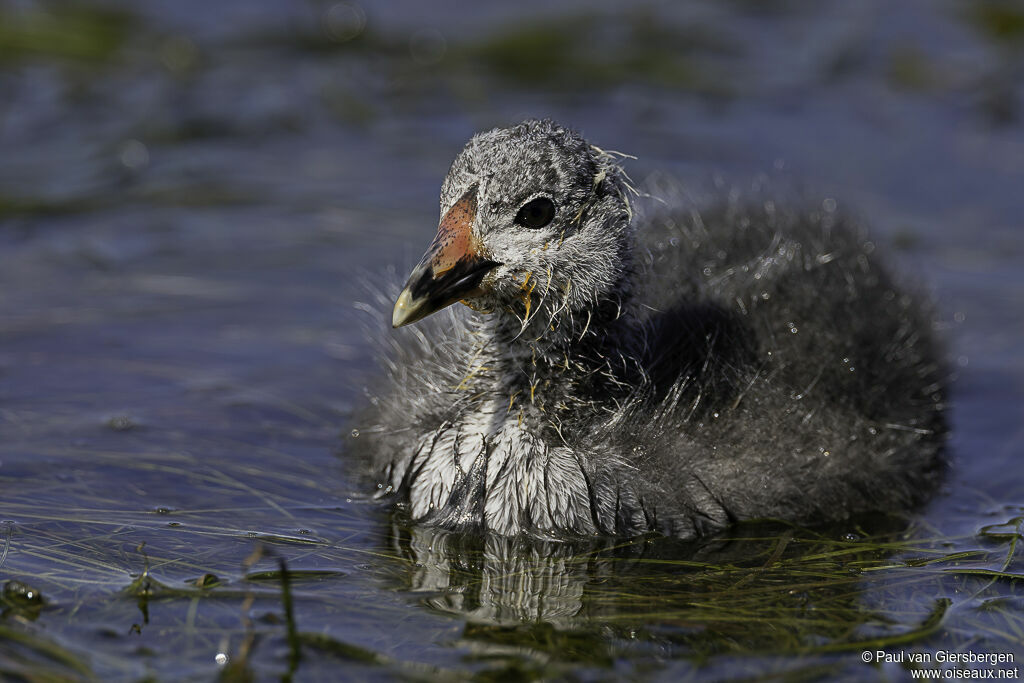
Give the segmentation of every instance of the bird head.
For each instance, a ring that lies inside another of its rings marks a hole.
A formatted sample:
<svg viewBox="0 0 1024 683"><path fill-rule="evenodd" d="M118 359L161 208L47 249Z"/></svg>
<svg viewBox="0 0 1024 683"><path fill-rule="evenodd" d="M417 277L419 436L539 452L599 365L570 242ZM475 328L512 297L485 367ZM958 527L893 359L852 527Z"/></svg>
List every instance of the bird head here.
<svg viewBox="0 0 1024 683"><path fill-rule="evenodd" d="M477 310L513 313L524 323L541 310L579 312L609 297L627 269L631 244L630 212L624 175L611 155L587 143L579 134L548 120L529 120L508 128L498 128L474 136L453 162L440 192L441 216L437 234L409 278L394 307L393 327L410 324L459 300Z"/></svg>

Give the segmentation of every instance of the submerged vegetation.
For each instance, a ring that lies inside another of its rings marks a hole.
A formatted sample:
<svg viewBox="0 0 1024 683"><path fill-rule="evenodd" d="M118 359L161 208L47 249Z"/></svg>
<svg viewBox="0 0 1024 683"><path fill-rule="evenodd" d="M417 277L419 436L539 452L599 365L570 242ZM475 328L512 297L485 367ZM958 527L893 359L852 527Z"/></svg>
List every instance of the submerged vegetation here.
<svg viewBox="0 0 1024 683"><path fill-rule="evenodd" d="M74 4L60 5L45 8L33 3L24 9L0 8L0 65L26 60L55 59L68 63L83 64L108 62L117 56L134 28L133 16L128 12L105 7Z"/></svg>
<svg viewBox="0 0 1024 683"><path fill-rule="evenodd" d="M1014 652L1022 654L1024 567L1017 554L1024 514L961 536L943 533L917 518L877 517L833 528L809 529L774 523L747 524L697 544L656 537L581 543L458 535L410 526L399 511L388 519L373 506L358 502L345 509L301 505L299 499L333 495L315 476L313 465L283 459L297 476L277 489L250 482L260 498L217 493L218 481L234 481L246 489L251 476L242 468L163 468L153 461L134 464L136 482L146 482L155 469L193 485L199 495L220 495L224 510L158 511L152 523L126 519L118 500L92 499L89 510L43 513L31 497L5 501L6 529L0 674L23 677L189 675L220 670L224 680L241 680L254 671L317 674L338 662L413 675L555 677L581 670L618 671L626 660L634 673L664 669L734 676L863 674L861 652L957 650ZM316 523L318 530L290 533L266 525L276 507L295 523ZM243 531L236 523L243 519L266 531ZM437 642L447 642L445 657L433 651ZM395 598L381 601L381 590L389 590ZM410 606L424 611L413 620Z"/></svg>
<svg viewBox="0 0 1024 683"><path fill-rule="evenodd" d="M1022 508L1018 421L1021 379L1018 304L1024 300L1019 264L1019 4L994 0L927 11L947 32L933 39L912 9L893 17L845 13L858 3L733 2L639 8L622 16L581 4L568 11L541 3L455 31L463 16L388 22L387 3L218 3L217 21L179 10L180 3L36 1L0 4L0 647L0 678L31 680L324 677L338 671L427 679L670 676L807 679L829 675L902 677L902 666L862 662L861 650L1011 652L1024 661ZM652 537L584 544L505 541L422 530L349 495L346 468L335 452L375 350L360 334L363 268L381 272L431 233L438 175L469 131L524 115L558 115L626 150L700 166L702 174L795 167L832 186L850 182L909 260L932 260L944 313L959 320L953 355L966 378L954 396L954 462L948 490L928 510L813 530L769 523L747 525L697 544ZM907 35L891 41L873 32L890 19ZM950 32L964 41L954 54L944 50Z"/></svg>

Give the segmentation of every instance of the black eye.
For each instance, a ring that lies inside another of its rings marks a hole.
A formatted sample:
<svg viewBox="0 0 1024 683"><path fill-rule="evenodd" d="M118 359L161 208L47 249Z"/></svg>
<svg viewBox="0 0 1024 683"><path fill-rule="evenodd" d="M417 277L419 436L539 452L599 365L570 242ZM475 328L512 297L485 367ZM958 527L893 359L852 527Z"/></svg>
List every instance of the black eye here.
<svg viewBox="0 0 1024 683"><path fill-rule="evenodd" d="M521 207L517 213L515 219L516 223L525 227L532 228L541 228L547 225L553 220L555 213L555 206L551 199L544 197L538 197L528 202Z"/></svg>

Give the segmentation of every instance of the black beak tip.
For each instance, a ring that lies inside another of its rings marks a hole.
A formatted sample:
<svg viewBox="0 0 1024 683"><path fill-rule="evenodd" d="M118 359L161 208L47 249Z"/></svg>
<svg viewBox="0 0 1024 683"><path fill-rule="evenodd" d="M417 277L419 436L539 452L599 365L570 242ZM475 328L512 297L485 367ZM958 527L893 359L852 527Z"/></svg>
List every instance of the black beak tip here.
<svg viewBox="0 0 1024 683"><path fill-rule="evenodd" d="M430 268L420 264L412 273L405 287L397 299L393 310L392 327L397 328L415 322L453 303L476 293L484 276L500 264L486 259L465 259L459 261L455 266L439 276L434 276Z"/></svg>

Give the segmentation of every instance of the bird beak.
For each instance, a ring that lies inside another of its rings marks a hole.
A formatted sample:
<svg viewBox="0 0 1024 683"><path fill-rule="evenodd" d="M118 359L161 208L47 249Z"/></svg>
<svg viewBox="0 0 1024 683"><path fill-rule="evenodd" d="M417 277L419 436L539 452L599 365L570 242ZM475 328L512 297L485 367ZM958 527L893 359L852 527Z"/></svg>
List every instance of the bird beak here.
<svg viewBox="0 0 1024 683"><path fill-rule="evenodd" d="M442 218L435 238L418 264L413 270L395 305L393 313L393 327L397 328L417 321L462 299L481 294L480 284L484 276L499 264L486 258L472 229L477 210L476 186L473 186L457 201Z"/></svg>

